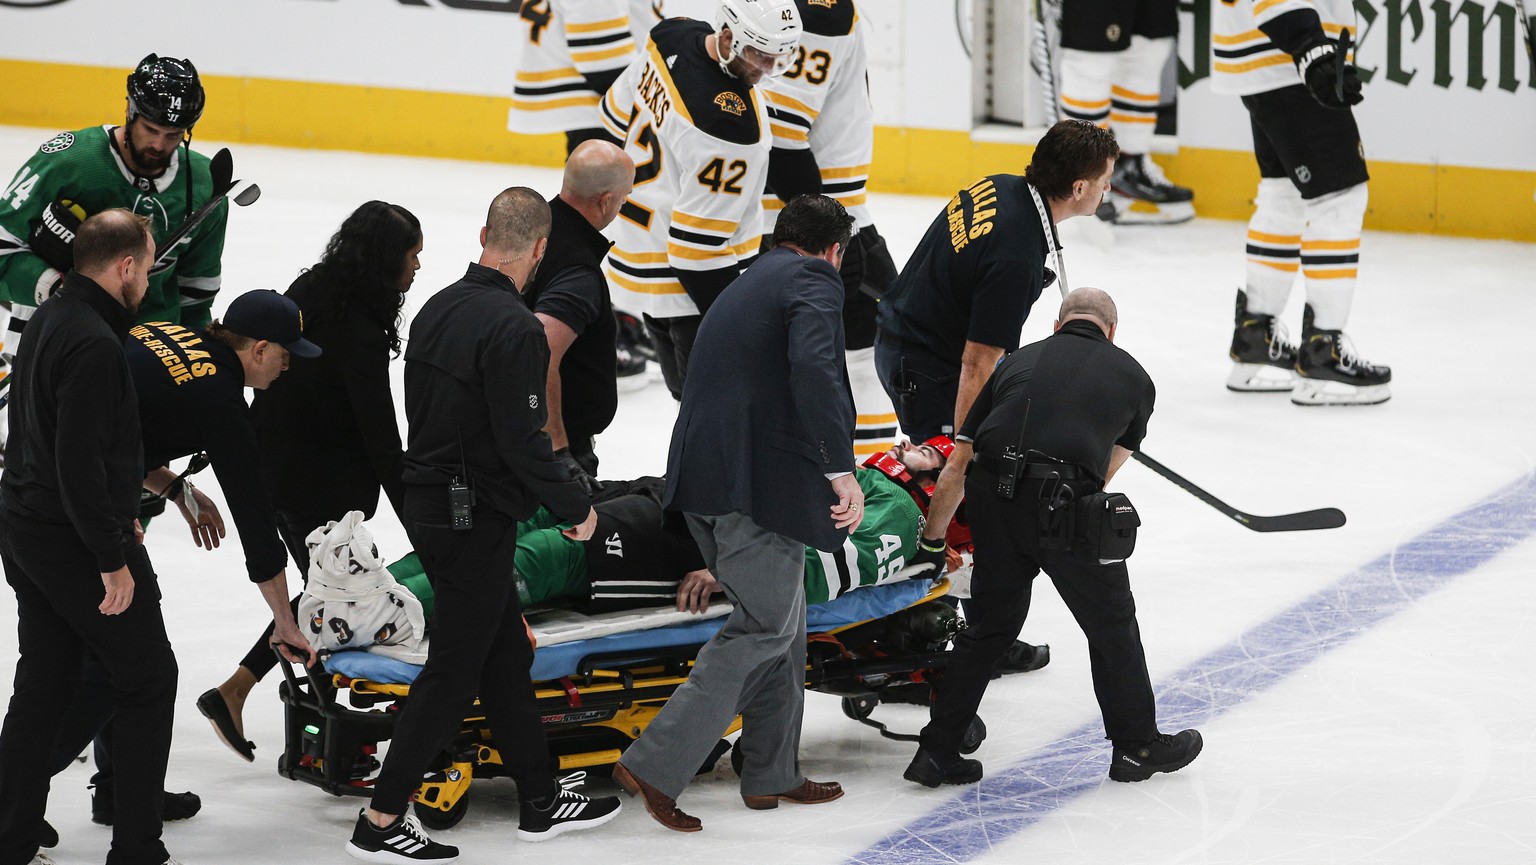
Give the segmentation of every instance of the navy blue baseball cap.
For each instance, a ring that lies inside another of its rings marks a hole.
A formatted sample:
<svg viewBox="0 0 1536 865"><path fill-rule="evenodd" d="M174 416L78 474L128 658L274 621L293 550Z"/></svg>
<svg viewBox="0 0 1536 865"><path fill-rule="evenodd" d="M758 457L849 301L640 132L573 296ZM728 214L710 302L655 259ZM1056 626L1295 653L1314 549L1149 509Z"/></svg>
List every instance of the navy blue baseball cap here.
<svg viewBox="0 0 1536 865"><path fill-rule="evenodd" d="M222 324L232 332L250 338L278 343L295 355L308 358L318 357L322 352L321 348L303 337L303 315L299 307L290 299L270 289L259 289L242 294L231 303L222 319Z"/></svg>

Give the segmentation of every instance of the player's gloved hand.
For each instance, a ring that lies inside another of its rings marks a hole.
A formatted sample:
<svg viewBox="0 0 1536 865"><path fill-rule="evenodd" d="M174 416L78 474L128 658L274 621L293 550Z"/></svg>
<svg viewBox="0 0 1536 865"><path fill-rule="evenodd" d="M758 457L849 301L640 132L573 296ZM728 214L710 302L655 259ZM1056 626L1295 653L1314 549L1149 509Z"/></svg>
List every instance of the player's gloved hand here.
<svg viewBox="0 0 1536 865"><path fill-rule="evenodd" d="M932 541L921 536L918 540L918 549L906 571L911 579L921 577L931 579L939 577L945 572L947 565L947 545L944 540Z"/></svg>
<svg viewBox="0 0 1536 865"><path fill-rule="evenodd" d="M571 453L569 448L559 448L554 451L555 459L565 467L571 478L579 482L588 496L593 495L601 489L601 485L585 471Z"/></svg>
<svg viewBox="0 0 1536 865"><path fill-rule="evenodd" d="M52 268L62 273L70 270L73 265L72 245L77 231L87 215L84 209L67 199L51 202L30 232L28 239L28 248Z"/></svg>
<svg viewBox="0 0 1536 865"><path fill-rule="evenodd" d="M1352 44L1349 31L1343 30L1338 45L1326 41L1318 43L1296 58L1297 69L1310 93L1324 108L1345 109L1363 101L1362 85L1356 67L1347 60Z"/></svg>

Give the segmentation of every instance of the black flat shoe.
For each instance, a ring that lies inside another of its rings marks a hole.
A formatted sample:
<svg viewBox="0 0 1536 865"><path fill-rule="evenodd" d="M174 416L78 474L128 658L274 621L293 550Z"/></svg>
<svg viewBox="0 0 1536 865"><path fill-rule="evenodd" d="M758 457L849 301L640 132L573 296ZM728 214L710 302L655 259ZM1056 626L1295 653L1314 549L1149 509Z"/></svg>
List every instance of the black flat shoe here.
<svg viewBox="0 0 1536 865"><path fill-rule="evenodd" d="M248 762L254 762L254 743L244 739L238 732L227 704L217 689L210 689L202 694L195 703L201 714L209 720L219 738L234 752Z"/></svg>

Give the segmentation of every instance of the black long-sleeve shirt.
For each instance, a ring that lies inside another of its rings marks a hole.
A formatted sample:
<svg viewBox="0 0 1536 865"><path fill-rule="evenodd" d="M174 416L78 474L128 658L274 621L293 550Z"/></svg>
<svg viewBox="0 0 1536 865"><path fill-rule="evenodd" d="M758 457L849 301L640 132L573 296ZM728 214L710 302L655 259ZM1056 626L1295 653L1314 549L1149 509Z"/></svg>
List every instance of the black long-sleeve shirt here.
<svg viewBox="0 0 1536 865"><path fill-rule="evenodd" d="M466 472L475 489L477 507L490 508L518 520L529 518L541 502L560 518L579 523L587 517L590 498L554 459L549 437L542 431L548 417L544 401L549 352L542 326L523 301L511 279L491 268L472 263L464 278L430 298L413 320L406 354L405 406L409 430L404 464L406 484L443 487Z"/></svg>
<svg viewBox="0 0 1536 865"><path fill-rule="evenodd" d="M289 369L265 391L257 391L252 402L258 438L268 472L268 491L278 509L311 518L339 519L349 510L361 510L368 519L375 515L381 489L398 515L403 505L403 450L389 375L391 352L385 321L363 308L351 308L328 314L316 314L322 295L338 288L320 283L312 270L295 281L286 294L305 311L305 337L324 349L320 358L292 358Z"/></svg>
<svg viewBox="0 0 1536 865"><path fill-rule="evenodd" d="M138 397L146 469L163 467L173 459L207 451L245 555L249 579L259 583L272 579L287 565L287 552L279 534L264 484L264 471L253 424L244 395L244 369L236 351L206 333L159 321L131 327L124 349Z"/></svg>
<svg viewBox="0 0 1536 865"><path fill-rule="evenodd" d="M84 546L95 555L100 572L111 572L125 566L125 549L134 544L133 523L137 516L144 471L136 394L121 345L133 315L91 278L70 271L58 292L33 315L18 351L8 404L10 437L6 445L6 468L0 480L0 501L10 512L41 521L72 525Z"/></svg>

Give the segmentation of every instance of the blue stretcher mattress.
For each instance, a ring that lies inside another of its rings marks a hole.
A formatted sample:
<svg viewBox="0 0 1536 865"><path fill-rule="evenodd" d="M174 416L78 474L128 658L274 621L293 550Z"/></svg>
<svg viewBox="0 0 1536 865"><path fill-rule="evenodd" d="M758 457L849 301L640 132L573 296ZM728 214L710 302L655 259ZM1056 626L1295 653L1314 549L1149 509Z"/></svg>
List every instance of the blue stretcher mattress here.
<svg viewBox="0 0 1536 865"><path fill-rule="evenodd" d="M724 617L697 621L540 647L536 650L531 672L533 681L553 680L575 674L582 658L595 654L627 653L671 646L702 644L712 638L725 622ZM920 579L868 587L849 592L828 602L807 608L807 630L811 633L824 632L886 616L917 603L927 594L931 586L930 580ZM330 673L382 683L409 683L414 681L422 667L365 651L346 651L332 654L324 663Z"/></svg>

